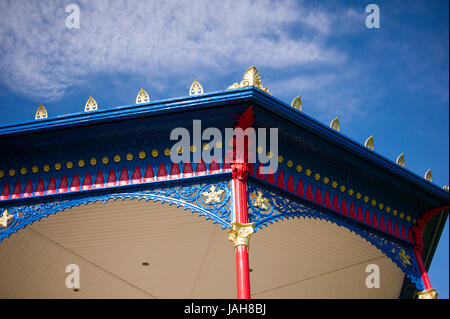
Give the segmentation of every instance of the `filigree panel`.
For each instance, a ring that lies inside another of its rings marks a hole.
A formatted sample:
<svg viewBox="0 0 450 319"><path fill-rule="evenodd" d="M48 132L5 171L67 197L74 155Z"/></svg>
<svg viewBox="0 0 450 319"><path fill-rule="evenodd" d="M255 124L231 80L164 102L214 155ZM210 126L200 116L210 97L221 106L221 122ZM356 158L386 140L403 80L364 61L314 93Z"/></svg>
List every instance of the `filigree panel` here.
<svg viewBox="0 0 450 319"><path fill-rule="evenodd" d="M173 187L151 190L141 191L133 193L121 193L101 195L69 200L9 208L0 210L0 216L6 211L8 218L7 223L0 224L0 242L14 233L32 223L50 215L58 213L76 206L85 205L98 202L106 203L110 200L118 200L133 199L165 203L183 208L206 218L206 220L212 220L214 224L219 223L222 229L231 228L231 192L229 182L224 181L215 183L205 184ZM214 202L207 196L212 189L216 192Z"/></svg>
<svg viewBox="0 0 450 319"><path fill-rule="evenodd" d="M375 231L370 231L351 221L331 212L327 213L316 210L300 199L296 199L285 196L280 196L277 192L260 187L250 183L248 185L248 206L249 222L254 223L255 232L271 223L290 218L304 218L324 220L346 228L358 235L377 248L389 257L416 285L419 290L423 290L423 285L418 267L414 255L412 248L408 245L396 241Z"/></svg>

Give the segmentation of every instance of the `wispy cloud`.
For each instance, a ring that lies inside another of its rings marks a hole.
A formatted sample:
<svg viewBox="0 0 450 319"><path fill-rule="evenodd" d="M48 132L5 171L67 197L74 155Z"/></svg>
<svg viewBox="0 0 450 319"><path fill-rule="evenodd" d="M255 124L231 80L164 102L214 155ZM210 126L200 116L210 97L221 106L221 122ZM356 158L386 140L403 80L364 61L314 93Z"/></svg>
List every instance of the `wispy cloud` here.
<svg viewBox="0 0 450 319"><path fill-rule="evenodd" d="M289 1L223 1L115 1L77 1L80 8L80 29L68 29L65 25L67 14L64 7L68 4L57 1L32 1L25 4L14 1L0 3L0 66L2 71L0 81L11 90L28 97L55 100L63 96L71 86L82 84L88 75L99 73L108 74L119 72L138 75L163 82L175 74L191 72L211 72L222 75L237 67L256 65L260 67L283 68L313 63L325 64L345 61L345 54L325 44L324 37L330 30L329 13L306 8L300 3ZM303 31L292 32L292 27L300 27Z"/></svg>

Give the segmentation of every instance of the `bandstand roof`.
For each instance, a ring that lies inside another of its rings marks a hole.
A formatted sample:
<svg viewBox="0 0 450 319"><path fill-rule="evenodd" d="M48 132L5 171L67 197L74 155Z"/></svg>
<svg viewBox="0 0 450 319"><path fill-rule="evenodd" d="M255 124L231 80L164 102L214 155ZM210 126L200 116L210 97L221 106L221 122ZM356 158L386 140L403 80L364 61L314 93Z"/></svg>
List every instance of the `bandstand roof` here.
<svg viewBox="0 0 450 319"><path fill-rule="evenodd" d="M349 226L382 233L391 240L410 246L415 242L413 227L430 209L448 206L448 192L436 185L269 94L255 87L246 87L185 97L101 109L94 111L70 114L0 127L0 168L4 175L0 182L3 193L0 206L5 208L76 199L85 194L100 196L107 193L130 192L146 187L148 182L116 184L110 187L82 189L76 192L49 192L24 196L31 168L35 165L41 169L45 163L50 166L48 180L44 180L45 185L50 185L52 176L60 186L65 170L64 163L72 161L81 181L89 165L77 167L77 161L82 157L87 163L91 157L100 160L105 153L111 159L109 164L120 176L121 168L112 162L115 146L122 154L133 153L135 157L126 168L131 177L139 150L144 148L155 173L159 165L158 157L150 158L150 151L157 148L161 154L169 144L169 132L176 127L192 127L192 119L202 119L202 127L234 127L242 113L251 105L254 116L254 127L279 127L279 172L272 176L257 176L255 166L251 173L252 191L270 185L272 191L288 198L301 195L310 206L326 213L338 213L348 219ZM322 275L311 281L309 288L323 287L325 280L337 283L346 276L332 277L337 268L346 273L344 259L356 265L363 260L378 260L394 278L399 270L391 260L375 248L369 249L364 241L352 243L348 229L328 228L323 221L312 219L300 224L295 220L284 221L268 226L271 220L261 220L256 229L266 227L267 237L257 232L252 240L252 250L261 252L265 249L278 256L268 266L263 254L254 256L255 270L254 277L269 278L270 268L279 266L275 260L289 259L289 254L309 256L309 260L326 259L334 260L334 264L321 270ZM86 256L94 256L100 265L103 258L112 279L107 283L114 287L129 287L131 297L145 296L168 297L170 292L152 292L151 287L130 288L129 282L136 282L141 269L132 270L126 283L114 279L126 266L106 249L102 251L102 241L113 241L125 254L138 263L146 248L138 245L135 252L126 251L134 239L121 232L120 240L101 233L94 235L94 229L84 228L84 233L68 236L73 230L70 226L91 218L89 212L97 203L90 203L84 207L77 207L78 214L49 216L48 220L28 226L21 248L32 261L34 243L52 237L56 246L73 247L62 253L57 262L66 263L75 250L81 264ZM224 265L233 261L232 250L221 255L213 252L225 251L226 241L217 240L218 225L203 225L189 214L184 220L177 208L170 208L182 223L192 224L210 240L203 242L200 236L187 236L185 242L202 246L203 261L197 265L186 262L187 279L198 282L197 287L190 282L183 286L186 291L178 297L203 297L201 290L211 296L228 297L207 288L207 283L216 271L211 265L212 260L220 258ZM447 208L428 222L423 234L423 257L428 268L448 214ZM286 278L275 277L253 283L261 297L285 297L297 287L287 284L294 269L287 269ZM119 209L117 205L98 210L99 223L116 231L121 218L132 211L144 212L139 201L127 199L127 208ZM287 234L300 237L298 242L310 242L302 248L293 244L284 251L278 250L269 243ZM126 218L124 228L141 231L146 244L158 239L144 236L147 220L136 221ZM184 179L194 182L224 178L231 173L223 168L218 174L195 175ZM315 278L313 268L309 273L306 269L301 278L291 277L298 281ZM92 277L100 281L104 278L96 275L100 268L85 260L92 268ZM389 291L400 292L403 283L393 280ZM21 244L12 241L4 250L9 257L14 252L12 246ZM168 178L154 181L162 186L177 182ZM99 246L91 246L85 239L98 237ZM20 181L22 195L14 196L14 187ZM173 223L161 212L161 226ZM31 177L32 189L38 189L39 179ZM183 240L164 243L169 247L182 244ZM328 257L319 257L314 251L328 251ZM308 297L307 290L298 290L296 296ZM312 267L317 268L322 262L318 261L304 268ZM27 173L19 174L22 165L28 169ZM52 169L58 163L62 163L62 170ZM302 195L298 190L300 180L303 184ZM167 171L171 171L170 164L163 161ZM48 247L44 253L48 253L56 247ZM308 182L312 187L312 193L308 193ZM10 192L3 191L7 182ZM204 275L196 275L201 267ZM15 175L8 174L12 169L16 171ZM164 248L157 253L164 256ZM90 173L95 180L96 171ZM273 287L286 287L276 291ZM333 195L338 203L335 208ZM20 267L12 263L9 267Z"/></svg>

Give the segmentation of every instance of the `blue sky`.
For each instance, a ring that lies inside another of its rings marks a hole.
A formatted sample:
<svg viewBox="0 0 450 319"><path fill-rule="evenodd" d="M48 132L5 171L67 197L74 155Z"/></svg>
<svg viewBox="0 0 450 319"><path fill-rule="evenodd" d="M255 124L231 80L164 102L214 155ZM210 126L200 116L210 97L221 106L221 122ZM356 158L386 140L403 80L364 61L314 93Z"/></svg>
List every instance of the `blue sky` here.
<svg viewBox="0 0 450 319"><path fill-rule="evenodd" d="M362 143L373 134L377 152L394 161L400 153L404 153L407 168L422 177L430 167L437 186L449 185L449 14L448 1L264 1L78 1L0 1L0 7L0 125L32 120L39 104L44 104L51 116L83 111L86 100L91 95L97 100L100 109L133 103L141 86L148 91L152 100L186 96L191 83L196 78L208 92L223 90L233 83L240 81L245 70L253 64L258 68L264 85L277 97L289 103L298 95L302 96L304 112L326 124L338 115L342 133ZM442 297L448 298L449 273L448 220L430 270L431 281ZM380 7L380 29L367 29L365 7L373 2ZM80 9L80 29L66 28L66 5L76 3Z"/></svg>

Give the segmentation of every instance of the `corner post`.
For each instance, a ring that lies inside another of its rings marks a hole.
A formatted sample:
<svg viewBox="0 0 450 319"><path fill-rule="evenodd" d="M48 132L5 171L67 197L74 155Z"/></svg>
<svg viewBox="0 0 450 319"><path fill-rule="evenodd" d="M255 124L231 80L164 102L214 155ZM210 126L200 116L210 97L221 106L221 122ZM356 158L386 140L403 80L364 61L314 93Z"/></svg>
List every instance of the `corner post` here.
<svg viewBox="0 0 450 319"><path fill-rule="evenodd" d="M421 299L437 299L438 294L435 290L431 285L428 275L423 262L419 246L415 246L413 250L415 255L416 260L420 271L425 290L423 291L419 291L418 294L418 298Z"/></svg>
<svg viewBox="0 0 450 319"><path fill-rule="evenodd" d="M237 289L237 299L250 299L250 282L249 273L248 250L248 245L250 236L254 232L252 223L248 223L247 194L247 189L246 182L248 174L248 169L246 164L242 162L234 162L232 166L232 184L233 206L233 217L232 228L228 232L230 241L234 242L236 261Z"/></svg>

